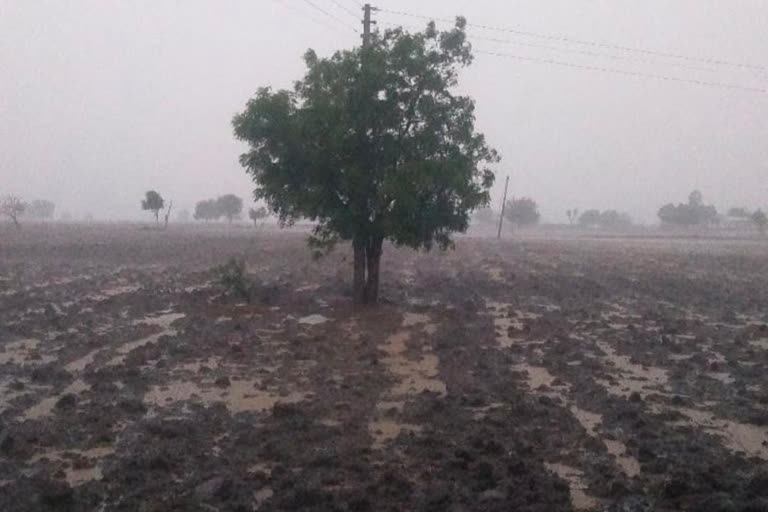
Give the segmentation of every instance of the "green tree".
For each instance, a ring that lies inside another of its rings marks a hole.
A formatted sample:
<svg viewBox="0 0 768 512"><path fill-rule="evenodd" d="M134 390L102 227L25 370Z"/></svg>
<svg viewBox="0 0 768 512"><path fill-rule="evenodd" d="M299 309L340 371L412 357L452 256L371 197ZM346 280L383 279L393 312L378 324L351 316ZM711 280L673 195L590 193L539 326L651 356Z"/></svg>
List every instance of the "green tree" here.
<svg viewBox="0 0 768 512"><path fill-rule="evenodd" d="M152 211L156 219L156 224L160 225L159 224L159 212L163 209L164 205L164 201L161 195L157 191L151 190L146 192L145 197L141 202L142 210L148 211Z"/></svg>
<svg viewBox="0 0 768 512"><path fill-rule="evenodd" d="M505 209L505 217L510 221L520 226L527 225L532 225L538 223L540 216L537 203L531 198L524 197L517 199L513 198L507 202Z"/></svg>
<svg viewBox="0 0 768 512"><path fill-rule="evenodd" d="M284 224L303 217L317 222L309 245L317 250L330 248L339 239L353 242L353 293L356 303L376 303L378 295L380 259L384 240L412 248L451 247L451 232L467 231L471 210L487 204L494 175L486 166L500 159L474 127L474 100L456 93L458 70L472 62L471 48L466 39L464 18L457 18L455 29L439 32L431 22L423 33L408 33L399 28L373 34L368 45L321 59L310 49L304 58L308 70L292 91L262 88L233 121L235 136L250 146L239 160L256 184L255 200L264 200Z"/></svg>
<svg viewBox="0 0 768 512"><path fill-rule="evenodd" d="M226 194L216 199L216 207L221 216L224 216L230 224L234 218L239 218L243 208L243 202L241 198L233 194Z"/></svg>
<svg viewBox="0 0 768 512"><path fill-rule="evenodd" d="M262 221L268 217L269 213L266 208L262 207L257 208L259 209L249 208L249 217L254 223L254 224L258 226L260 221Z"/></svg>
<svg viewBox="0 0 768 512"><path fill-rule="evenodd" d="M195 210L193 216L194 220L202 220L207 221L214 220L218 220L222 215L218 207L219 205L215 199L199 201L195 206Z"/></svg>
<svg viewBox="0 0 768 512"><path fill-rule="evenodd" d="M601 218L601 214L599 210L594 209L590 209L583 212L578 218L579 224L585 227L592 227L600 225Z"/></svg>
<svg viewBox="0 0 768 512"><path fill-rule="evenodd" d="M758 229L761 235L765 235L768 224L768 216L761 209L757 209L751 216L752 221Z"/></svg>

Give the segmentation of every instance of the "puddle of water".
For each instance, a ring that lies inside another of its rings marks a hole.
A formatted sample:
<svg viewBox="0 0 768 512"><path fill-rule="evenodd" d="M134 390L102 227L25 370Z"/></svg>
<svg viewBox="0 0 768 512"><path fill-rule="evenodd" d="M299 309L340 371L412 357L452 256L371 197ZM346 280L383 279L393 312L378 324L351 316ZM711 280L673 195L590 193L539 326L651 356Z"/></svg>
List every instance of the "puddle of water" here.
<svg viewBox="0 0 768 512"><path fill-rule="evenodd" d="M230 386L225 389L215 387L203 388L192 382L186 381L177 381L163 387L155 386L144 396L144 401L156 407L163 407L175 402L184 401L196 398L206 405L222 402L232 414L240 412L259 411L270 409L278 402L285 403L297 403L307 398L305 393L293 392L283 396L277 393L261 390L256 387L257 381L253 380L232 380Z"/></svg>
<svg viewBox="0 0 768 512"><path fill-rule="evenodd" d="M51 414L56 403L61 397L67 394L78 394L89 390L91 386L79 378L63 390L60 394L45 398L37 404L27 409L22 415L24 420L35 420Z"/></svg>
<svg viewBox="0 0 768 512"><path fill-rule="evenodd" d="M428 324L430 321L430 315L426 314L407 312L403 316L402 327L410 327L415 326L421 324Z"/></svg>
<svg viewBox="0 0 768 512"><path fill-rule="evenodd" d="M369 433L374 440L373 444L375 448L381 448L383 444L396 438L402 432L420 433L421 427L416 425L400 423L394 420L386 419L374 421L369 423L368 428Z"/></svg>
<svg viewBox="0 0 768 512"><path fill-rule="evenodd" d="M439 359L435 354L422 354L419 360L413 360L406 358L403 354L406 349L406 343L410 338L410 333L406 331L399 331L388 337L384 344L378 347L389 355L381 360L390 372L400 377L401 381L391 390L395 395L406 394L416 394L426 390L445 395L446 391L445 384L437 378L438 372Z"/></svg>
<svg viewBox="0 0 768 512"><path fill-rule="evenodd" d="M717 436L722 438L726 447L735 452L744 452L750 456L757 457L768 461L768 428L750 424L739 423L718 418L709 412L691 408L675 407L674 410L679 412L688 418L687 424L693 425Z"/></svg>
<svg viewBox="0 0 768 512"><path fill-rule="evenodd" d="M323 315L317 314L313 314L300 318L298 321L299 324L310 325L315 325L322 324L328 321L329 319Z"/></svg>
<svg viewBox="0 0 768 512"><path fill-rule="evenodd" d="M320 284L309 284L297 288L293 291L296 293L307 292L316 291L320 288Z"/></svg>
<svg viewBox="0 0 768 512"><path fill-rule="evenodd" d="M709 372L705 374L708 377L719 381L724 384L729 385L735 382L735 378L731 374L727 372Z"/></svg>
<svg viewBox="0 0 768 512"><path fill-rule="evenodd" d="M93 363L96 355L104 349L99 348L92 351L85 356L79 359L73 361L64 366L65 370L71 373L82 372L85 368L89 364Z"/></svg>
<svg viewBox="0 0 768 512"><path fill-rule="evenodd" d="M617 464L624 473L631 478L640 474L640 464L634 457L627 455L626 445L619 441L602 438L596 431L597 426L602 423L603 419L602 415L579 408L575 406L571 406L570 411L590 436L601 440L605 446L608 453L616 459Z"/></svg>
<svg viewBox="0 0 768 512"><path fill-rule="evenodd" d="M537 390L542 386L551 387L553 382L555 381L555 378L546 368L542 367L533 366L526 363L514 365L511 368L516 371L523 371L527 374L526 382L529 388L533 391ZM570 386L565 385L566 388Z"/></svg>
<svg viewBox="0 0 768 512"><path fill-rule="evenodd" d="M615 376L617 383L613 383L603 380L595 380L600 384L610 393L619 396L627 396L635 392L644 397L653 392L661 392L657 389L668 384L668 373L666 369L655 367L646 367L632 363L629 356L618 355L613 348L604 342L598 341L597 345L605 354L603 359L618 370L619 375Z"/></svg>
<svg viewBox="0 0 768 512"><path fill-rule="evenodd" d="M545 467L550 471L568 483L570 491L571 504L575 510L591 510L596 508L600 503L597 499L589 495L585 492L586 486L583 479L583 472L575 468L559 463L544 463Z"/></svg>
<svg viewBox="0 0 768 512"><path fill-rule="evenodd" d="M253 492L253 510L259 510L264 503L271 498L274 494L273 490L269 487L265 487L261 489Z"/></svg>
<svg viewBox="0 0 768 512"><path fill-rule="evenodd" d="M768 350L768 338L764 338L762 339L749 341L749 344L753 346L764 350Z"/></svg>
<svg viewBox="0 0 768 512"><path fill-rule="evenodd" d="M694 354L670 354L666 357L670 360L675 361L679 361L688 360L692 358Z"/></svg>
<svg viewBox="0 0 768 512"><path fill-rule="evenodd" d="M102 301L118 295L133 293L141 289L141 286L137 285L121 285L104 289L96 293L88 294L85 298L95 301Z"/></svg>
<svg viewBox="0 0 768 512"><path fill-rule="evenodd" d="M503 271L500 267L486 267L485 269L492 281L499 282L505 282L502 275Z"/></svg>
<svg viewBox="0 0 768 512"><path fill-rule="evenodd" d="M39 354L38 349L40 344L40 340L32 338L28 338L5 344L3 352L0 352L0 365L11 363L22 366L47 364L57 360L56 356Z"/></svg>
<svg viewBox="0 0 768 512"><path fill-rule="evenodd" d="M31 457L30 462L34 463L39 461L43 458L61 463L65 463L70 459L76 457L84 457L90 459L97 459L97 461L92 467L82 468L74 468L70 462L63 469L65 474L65 478L68 484L73 487L78 486L91 481L102 479L102 473L99 460L115 452L115 448L111 446L94 447L87 450L68 450L44 452Z"/></svg>
<svg viewBox="0 0 768 512"><path fill-rule="evenodd" d="M158 316L148 317L135 321L133 325L142 324L161 327L163 331L124 344L118 347L116 351L119 355L107 362L106 366L115 366L123 363L127 354L140 347L155 342L164 336L175 336L178 332L170 327L172 323L186 316L184 313L166 313Z"/></svg>
<svg viewBox="0 0 768 512"><path fill-rule="evenodd" d="M202 360L197 360L193 362L189 363L182 364L177 367L185 371L197 373L200 371L203 366L213 369L217 369L222 358L215 356L211 356L206 359Z"/></svg>

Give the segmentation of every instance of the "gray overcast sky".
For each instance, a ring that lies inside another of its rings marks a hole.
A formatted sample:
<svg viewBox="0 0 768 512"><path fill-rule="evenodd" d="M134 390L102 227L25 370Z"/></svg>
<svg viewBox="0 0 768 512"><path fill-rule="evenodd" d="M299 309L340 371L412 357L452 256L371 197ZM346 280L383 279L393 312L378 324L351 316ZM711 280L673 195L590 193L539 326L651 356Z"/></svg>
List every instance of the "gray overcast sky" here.
<svg viewBox="0 0 768 512"><path fill-rule="evenodd" d="M338 48L359 44L357 34L314 9L304 0L179 0L85 1L0 0L0 194L17 193L26 199L49 198L77 218L90 211L96 218L144 218L138 204L144 191L153 187L182 208L192 209L196 200L230 192L249 198L253 186L236 160L242 148L233 138L229 121L259 86L287 87L304 72L300 56L310 46L323 56ZM511 173L510 195L530 195L538 201L546 220L563 222L565 208L614 208L628 211L638 220L652 222L661 203L685 200L690 189L697 188L722 211L733 205L766 208L768 199L768 95L612 74L478 54L472 67L464 73L461 89L477 100L478 127L502 154L493 206L498 206L504 173ZM378 7L441 17L465 16L471 22L768 67L768 2L761 0L433 0L427 1L379 0ZM713 65L474 29L469 34L560 48L567 51L471 39L475 48L576 64L768 88L768 71ZM381 12L375 15L382 27L391 22L420 26L425 22ZM330 0L311 0L354 27L355 20ZM636 59L617 59L573 53L573 49ZM356 12L356 0L337 0Z"/></svg>

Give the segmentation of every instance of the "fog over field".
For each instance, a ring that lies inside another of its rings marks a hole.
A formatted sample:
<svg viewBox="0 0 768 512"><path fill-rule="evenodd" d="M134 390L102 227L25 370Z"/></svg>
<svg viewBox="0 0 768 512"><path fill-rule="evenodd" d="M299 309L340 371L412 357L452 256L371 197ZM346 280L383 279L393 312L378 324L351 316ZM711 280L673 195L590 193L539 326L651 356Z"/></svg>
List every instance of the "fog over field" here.
<svg viewBox="0 0 768 512"><path fill-rule="evenodd" d="M768 98L767 93L626 75L513 58L509 55L576 65L764 89L768 86L768 37L768 3L757 1L677 0L574 2L569 0L497 2L381 0L379 8L445 18L464 14L470 23L509 27L516 30L748 65L739 66L673 58L470 27L468 31L475 50L508 54L506 58L477 52L474 64L461 76L461 89L477 101L477 127L502 156L493 197L497 207L506 172L511 175L510 195L535 197L545 221L565 222L565 209L610 208L628 212L639 222L655 222L659 205L684 200L693 188L722 211L732 206L765 207L768 202ZM57 202L57 215L67 211L77 219L90 212L97 219L146 219L138 205L144 191L154 187L181 210L206 197L232 192L247 198L254 186L236 160L244 147L233 138L230 121L259 86L287 87L303 73L302 53L311 46L322 56L360 43L358 34L299 0L161 1L108 2L0 1L0 194L12 193L27 199L45 198ZM427 20L378 11L374 17L382 29L393 23L422 27ZM355 20L328 1L314 1L356 29Z"/></svg>

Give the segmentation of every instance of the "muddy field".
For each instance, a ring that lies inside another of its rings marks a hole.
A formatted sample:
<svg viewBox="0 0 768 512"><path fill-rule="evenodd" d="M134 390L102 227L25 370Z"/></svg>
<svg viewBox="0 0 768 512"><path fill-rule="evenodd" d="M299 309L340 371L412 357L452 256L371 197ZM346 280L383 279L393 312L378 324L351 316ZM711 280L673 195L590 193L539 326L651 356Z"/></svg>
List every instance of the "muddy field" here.
<svg viewBox="0 0 768 512"><path fill-rule="evenodd" d="M367 510L491 511L654 510L768 511L768 245L750 241L596 240L458 240L455 252L425 254L385 247L380 307L355 310L348 295L351 265L346 247L315 263L308 254L302 234L249 230L141 230L133 226L31 227L18 233L6 229L0 241L0 511L138 511ZM232 256L245 258L256 291L251 302L224 293L214 269Z"/></svg>

